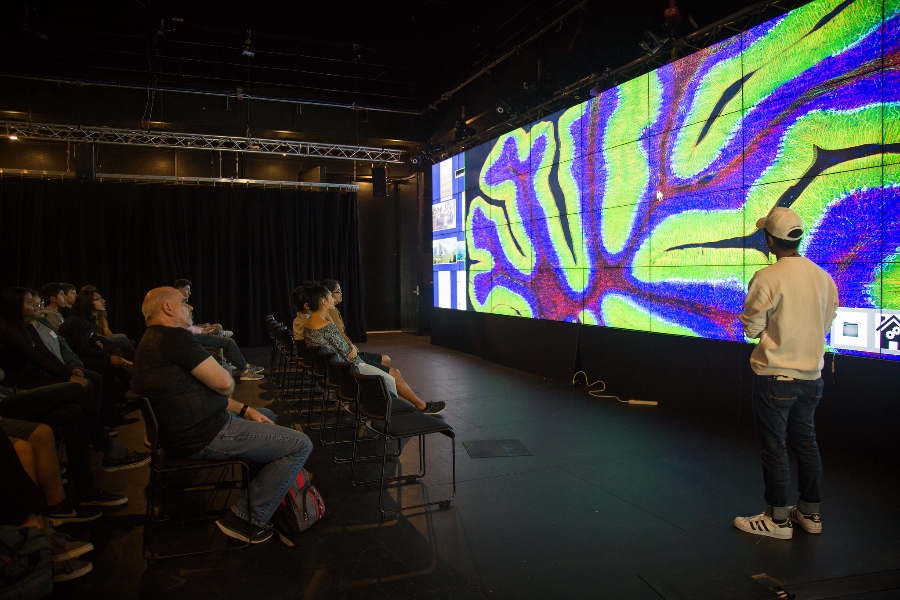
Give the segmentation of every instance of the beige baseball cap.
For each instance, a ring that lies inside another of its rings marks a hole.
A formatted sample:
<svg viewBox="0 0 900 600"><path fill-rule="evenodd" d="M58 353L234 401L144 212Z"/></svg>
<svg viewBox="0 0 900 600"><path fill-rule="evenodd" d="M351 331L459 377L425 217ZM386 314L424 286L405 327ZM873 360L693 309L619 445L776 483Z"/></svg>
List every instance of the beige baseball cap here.
<svg viewBox="0 0 900 600"><path fill-rule="evenodd" d="M803 234L803 222L799 215L790 208L781 207L777 207L772 209L767 216L757 220L756 225L758 229L764 229L771 235L777 238L788 241L797 241Z"/></svg>

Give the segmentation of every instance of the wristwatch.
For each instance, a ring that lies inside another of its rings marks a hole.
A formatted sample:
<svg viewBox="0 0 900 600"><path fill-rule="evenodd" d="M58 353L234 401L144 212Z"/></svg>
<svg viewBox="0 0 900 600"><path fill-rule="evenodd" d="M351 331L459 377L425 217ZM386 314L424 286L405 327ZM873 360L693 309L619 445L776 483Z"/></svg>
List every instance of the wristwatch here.
<svg viewBox="0 0 900 600"><path fill-rule="evenodd" d="M245 414L249 407L248 405L244 404L242 408L239 413L238 413L240 417L244 418Z"/></svg>

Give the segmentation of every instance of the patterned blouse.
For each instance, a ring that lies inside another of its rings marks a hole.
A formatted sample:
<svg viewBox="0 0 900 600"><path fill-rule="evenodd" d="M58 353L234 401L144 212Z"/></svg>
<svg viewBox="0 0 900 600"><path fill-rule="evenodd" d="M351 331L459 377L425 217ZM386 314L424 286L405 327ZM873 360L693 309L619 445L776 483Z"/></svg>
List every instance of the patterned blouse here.
<svg viewBox="0 0 900 600"><path fill-rule="evenodd" d="M358 365L361 361L360 357L349 358L349 355L352 350L341 335L340 331L333 323L329 323L320 329L312 329L308 327L304 327L304 339L308 345L319 346L337 354L343 361L352 363Z"/></svg>

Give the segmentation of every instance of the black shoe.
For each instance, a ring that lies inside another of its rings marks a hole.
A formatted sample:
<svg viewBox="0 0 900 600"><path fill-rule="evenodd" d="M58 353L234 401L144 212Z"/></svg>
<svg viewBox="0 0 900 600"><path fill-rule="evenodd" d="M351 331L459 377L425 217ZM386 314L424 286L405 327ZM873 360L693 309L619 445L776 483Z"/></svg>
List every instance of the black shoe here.
<svg viewBox="0 0 900 600"><path fill-rule="evenodd" d="M128 496L117 494L106 490L96 485L95 487L81 495L77 503L83 506L99 506L112 507L122 505L128 503Z"/></svg>
<svg viewBox="0 0 900 600"><path fill-rule="evenodd" d="M71 537L65 534L56 531L51 527L44 527L42 531L45 537L52 547L52 558L54 562L62 562L77 558L84 554L94 550L94 546L89 542L77 541L73 541Z"/></svg>
<svg viewBox="0 0 900 600"><path fill-rule="evenodd" d="M428 402L424 408L419 411L425 414L438 414L442 412L446 407L446 403L442 401L431 401L433 402Z"/></svg>
<svg viewBox="0 0 900 600"><path fill-rule="evenodd" d="M105 457L102 462L104 471L111 472L135 468L149 463L151 459L150 452L139 452L129 449L125 449L122 458L113 460Z"/></svg>
<svg viewBox="0 0 900 600"><path fill-rule="evenodd" d="M89 522L97 519L103 514L102 510L88 506L83 506L77 505L73 507L65 507L61 509L57 507L45 509L43 515L53 527L57 527L63 524Z"/></svg>
<svg viewBox="0 0 900 600"><path fill-rule="evenodd" d="M252 544L256 544L264 542L270 539L274 533L270 528L260 529L237 516L229 509L225 515L215 522L224 535L246 542L248 541ZM250 537L248 539L248 524L251 530Z"/></svg>
<svg viewBox="0 0 900 600"><path fill-rule="evenodd" d="M90 562L74 559L54 563L54 574L53 581L57 583L62 582L69 581L88 574L92 569L92 565Z"/></svg>

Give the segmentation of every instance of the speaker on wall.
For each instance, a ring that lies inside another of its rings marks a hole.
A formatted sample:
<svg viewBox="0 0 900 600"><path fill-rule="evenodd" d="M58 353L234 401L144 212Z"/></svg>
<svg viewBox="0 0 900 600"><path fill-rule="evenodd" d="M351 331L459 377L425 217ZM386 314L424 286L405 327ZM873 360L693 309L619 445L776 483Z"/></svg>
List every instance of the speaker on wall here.
<svg viewBox="0 0 900 600"><path fill-rule="evenodd" d="M95 177L96 155L96 144L78 143L75 147L75 172L77 180L92 179Z"/></svg>
<svg viewBox="0 0 900 600"><path fill-rule="evenodd" d="M387 190L386 167L382 166L377 167L373 166L372 171L373 197L384 197L388 196Z"/></svg>

